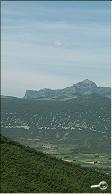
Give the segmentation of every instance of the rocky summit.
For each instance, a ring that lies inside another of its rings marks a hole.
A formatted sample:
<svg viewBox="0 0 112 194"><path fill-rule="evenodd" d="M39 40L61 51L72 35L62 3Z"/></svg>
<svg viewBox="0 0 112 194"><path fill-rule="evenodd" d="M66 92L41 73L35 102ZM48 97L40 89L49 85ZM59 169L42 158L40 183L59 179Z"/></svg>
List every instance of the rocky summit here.
<svg viewBox="0 0 112 194"><path fill-rule="evenodd" d="M102 96L110 98L111 94L111 90L110 87L98 87L95 82L91 81L87 79L86 79L82 81L72 85L72 86L64 88L65 89L54 89L56 90L46 88L38 90L39 91L33 90L26 90L26 92L24 98L28 99L47 98L53 99L54 98L66 98L82 96L83 95L98 94Z"/></svg>

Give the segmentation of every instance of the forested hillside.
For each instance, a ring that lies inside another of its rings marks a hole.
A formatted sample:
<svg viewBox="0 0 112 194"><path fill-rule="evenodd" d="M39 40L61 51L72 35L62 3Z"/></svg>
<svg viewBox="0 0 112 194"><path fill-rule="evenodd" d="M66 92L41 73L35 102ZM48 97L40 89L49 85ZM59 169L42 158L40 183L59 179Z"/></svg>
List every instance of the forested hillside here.
<svg viewBox="0 0 112 194"><path fill-rule="evenodd" d="M110 176L102 173L100 173L88 168L81 167L78 165L66 162L49 156L39 152L37 152L33 149L24 146L14 142L2 136L1 139L1 192L4 193L11 193L11 192L15 193L19 192L30 193L37 192L35 193L42 192L46 192L53 193L51 192L68 193L102 193L106 191L102 191L98 188L91 189L90 186L98 183L104 179L108 184L108 188L105 193L110 193Z"/></svg>

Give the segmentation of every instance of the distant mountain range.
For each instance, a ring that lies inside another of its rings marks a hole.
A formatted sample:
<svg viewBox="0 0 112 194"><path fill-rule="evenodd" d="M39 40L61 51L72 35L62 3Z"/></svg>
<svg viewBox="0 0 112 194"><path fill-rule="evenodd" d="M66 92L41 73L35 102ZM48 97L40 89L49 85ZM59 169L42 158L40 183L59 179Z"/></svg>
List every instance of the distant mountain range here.
<svg viewBox="0 0 112 194"><path fill-rule="evenodd" d="M87 79L86 79L82 81L72 85L72 86L64 88L65 89L54 89L56 90L46 88L38 90L39 91L33 90L26 90L26 92L24 97L25 99L29 99L46 98L51 98L49 99L56 98L68 98L81 96L86 95L94 94L98 94L105 97L110 98L111 96L111 91L110 87L98 87L94 82Z"/></svg>

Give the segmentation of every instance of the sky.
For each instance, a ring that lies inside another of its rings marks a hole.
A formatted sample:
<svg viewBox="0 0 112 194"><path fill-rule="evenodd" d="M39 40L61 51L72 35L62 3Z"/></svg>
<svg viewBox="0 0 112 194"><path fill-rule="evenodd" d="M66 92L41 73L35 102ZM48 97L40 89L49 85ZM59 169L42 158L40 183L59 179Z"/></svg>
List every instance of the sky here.
<svg viewBox="0 0 112 194"><path fill-rule="evenodd" d="M26 89L37 90L44 88L58 89L73 85L73 84L86 79L92 80L99 86L110 86L110 73L111 63L110 52L111 48L110 33L111 23L110 25L111 13L111 3L108 1L78 1L6 1L1 1L1 12L1 94L20 97L24 96Z"/></svg>

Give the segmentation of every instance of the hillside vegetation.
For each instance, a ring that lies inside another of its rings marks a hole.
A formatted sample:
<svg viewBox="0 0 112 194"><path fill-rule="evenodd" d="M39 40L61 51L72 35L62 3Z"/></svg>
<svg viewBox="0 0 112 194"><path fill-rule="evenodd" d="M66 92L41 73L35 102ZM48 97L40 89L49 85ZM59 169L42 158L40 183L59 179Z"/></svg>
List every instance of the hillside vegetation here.
<svg viewBox="0 0 112 194"><path fill-rule="evenodd" d="M1 192L6 193L12 193L23 192L30 193L34 192L36 193L43 192L47 192L74 193L81 193L85 192L90 193L101 193L106 192L99 189L100 188L91 189L90 186L98 183L104 179L108 184L108 188L106 191L108 194L110 191L110 176L102 173L99 173L93 170L88 168L84 168L74 164L65 162L61 160L48 156L42 153L36 151L30 148L11 141L5 137L2 136L1 139Z"/></svg>
<svg viewBox="0 0 112 194"><path fill-rule="evenodd" d="M1 124L2 130L3 135L7 136L20 142L25 142L29 145L34 146L37 148L42 144L46 144L48 143L56 145L65 144L70 144L74 145L72 151L74 153L94 153L92 154L98 153L103 154L101 153L106 153L110 155L110 128L111 124L110 115L110 99L96 95L86 95L74 99L70 99L65 101L55 100L33 100L14 98L8 97L10 98L2 98L1 102L2 120Z"/></svg>

